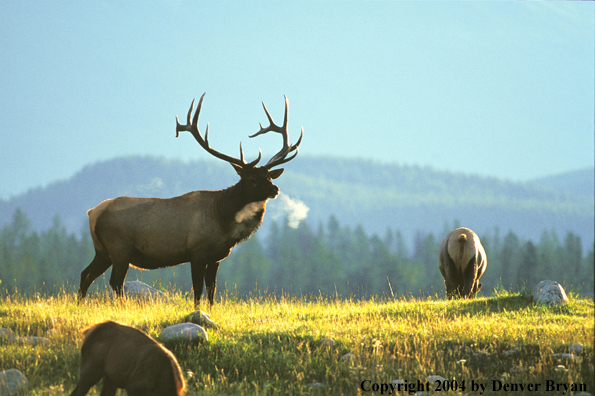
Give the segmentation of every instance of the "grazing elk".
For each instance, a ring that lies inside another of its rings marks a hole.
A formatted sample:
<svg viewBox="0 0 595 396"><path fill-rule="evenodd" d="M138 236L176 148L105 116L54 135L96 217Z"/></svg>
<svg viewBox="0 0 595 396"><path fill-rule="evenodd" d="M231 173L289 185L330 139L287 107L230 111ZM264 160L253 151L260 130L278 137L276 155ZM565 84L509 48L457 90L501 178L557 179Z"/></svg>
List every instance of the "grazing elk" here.
<svg viewBox="0 0 595 396"><path fill-rule="evenodd" d="M82 360L79 381L70 396L82 396L87 394L91 387L103 379L101 396L112 396L116 394L117 388L125 389L129 395L148 396L180 396L184 394L185 386L182 372L174 355L167 349L140 330L113 322L109 321L89 327L83 332L85 336L81 350Z"/></svg>
<svg viewBox="0 0 595 396"><path fill-rule="evenodd" d="M270 132L280 133L283 138L283 147L263 166L256 166L261 157L261 151L254 161L246 163L240 143L240 159L228 156L211 148L208 142L208 124L203 138L198 129L198 119L204 97L204 93L199 102L194 116L191 121L194 99L188 112L186 125L181 125L176 115L176 137L182 131L189 131L204 150L212 155L231 164L240 177L240 182L226 189L215 191L194 191L180 196L167 199L152 198L122 197L106 200L88 211L90 230L95 250L95 257L88 267L82 271L78 296L84 298L91 283L112 265L110 285L117 295L122 295L124 281L130 264L141 269L152 269L175 266L190 261L195 305L199 306L204 281L210 306L214 303L216 287L216 276L220 262L229 255L234 246L252 235L262 223L267 201L278 196L279 188L271 182L283 173L283 169L271 169L295 158L303 135L303 127L298 141L294 144L288 143L288 103L285 97L284 124L277 127L263 102L270 125L264 129L260 123L260 130L253 137Z"/></svg>
<svg viewBox="0 0 595 396"><path fill-rule="evenodd" d="M460 296L466 298L473 298L477 292L481 289L482 285L479 281L486 269L487 265L487 256L478 236L471 229L461 227L451 231L440 245L438 256L438 263L440 271L445 279L446 293L448 299Z"/></svg>

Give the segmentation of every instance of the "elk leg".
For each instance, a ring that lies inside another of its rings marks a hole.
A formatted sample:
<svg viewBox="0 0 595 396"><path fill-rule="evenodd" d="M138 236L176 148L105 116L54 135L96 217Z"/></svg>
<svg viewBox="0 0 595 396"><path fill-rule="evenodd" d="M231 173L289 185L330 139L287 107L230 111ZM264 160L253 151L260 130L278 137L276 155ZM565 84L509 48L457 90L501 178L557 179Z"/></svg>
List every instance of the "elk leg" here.
<svg viewBox="0 0 595 396"><path fill-rule="evenodd" d="M464 279L464 285L463 296L466 298L473 298L475 294L475 288L477 280L476 281L478 267L475 255L470 261L467 266L465 270Z"/></svg>
<svg viewBox="0 0 595 396"><path fill-rule="evenodd" d="M90 365L85 365L85 362L83 361L82 367L79 380L76 387L70 395L71 396L84 396L89 392L90 388L99 382L103 376L102 370L97 370L97 368Z"/></svg>
<svg viewBox="0 0 595 396"><path fill-rule="evenodd" d="M112 264L111 260L108 255L102 254L96 251L95 257L89 265L82 271L81 276L80 284L78 294L79 299L82 299L86 296L88 289L94 281L106 271Z"/></svg>
<svg viewBox="0 0 595 396"><path fill-rule="evenodd" d="M115 294L120 297L123 296L123 286L129 267L128 259L123 261L113 262L112 270L109 283Z"/></svg>
<svg viewBox="0 0 595 396"><path fill-rule="evenodd" d="M211 308L214 303L214 298L217 286L216 277L220 262L214 262L216 263L211 263L207 265L205 273L205 281L207 293L208 300Z"/></svg>
<svg viewBox="0 0 595 396"><path fill-rule="evenodd" d="M459 285L457 280L460 276L458 271L454 262L448 253L446 253L443 258L445 265L444 264L445 274L445 278L446 294L448 299L458 296L459 292Z"/></svg>
<svg viewBox="0 0 595 396"><path fill-rule="evenodd" d="M117 387L112 383L109 381L107 377L104 377L101 391L100 396L115 396L117 391Z"/></svg>
<svg viewBox="0 0 595 396"><path fill-rule="evenodd" d="M200 304L200 301L203 289L203 282L206 268L206 264L198 261L191 261L191 273L193 286L194 296L194 302L195 308L198 308Z"/></svg>

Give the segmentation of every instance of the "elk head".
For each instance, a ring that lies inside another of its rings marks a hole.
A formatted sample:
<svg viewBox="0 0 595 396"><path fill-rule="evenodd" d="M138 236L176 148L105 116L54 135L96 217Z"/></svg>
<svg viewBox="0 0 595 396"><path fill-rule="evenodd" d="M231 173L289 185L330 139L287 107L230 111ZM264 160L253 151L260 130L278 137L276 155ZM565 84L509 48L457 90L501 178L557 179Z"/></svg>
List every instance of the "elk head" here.
<svg viewBox="0 0 595 396"><path fill-rule="evenodd" d="M284 122L282 126L276 126L263 101L263 107L271 125L265 128L260 123L260 131L248 137L252 138L270 131L280 133L283 137L283 145L280 151L273 156L264 166L256 166L261 158L261 149L256 159L250 162L245 162L242 147L240 142L240 158L231 157L215 150L208 144L208 124L203 138L198 129L198 119L205 93L201 96L193 119L192 114L195 100L193 99L187 115L187 125L181 125L176 115L176 138L181 130L190 132L201 146L210 154L231 164L241 178L239 183L252 201L259 201L274 198L278 195L279 189L271 182L283 173L284 168L272 170L273 167L283 164L295 158L299 151L298 147L303 137L303 126L301 130L301 134L296 144L289 144L287 119L288 121L288 101L285 96L285 109ZM295 153L288 157L291 152Z"/></svg>

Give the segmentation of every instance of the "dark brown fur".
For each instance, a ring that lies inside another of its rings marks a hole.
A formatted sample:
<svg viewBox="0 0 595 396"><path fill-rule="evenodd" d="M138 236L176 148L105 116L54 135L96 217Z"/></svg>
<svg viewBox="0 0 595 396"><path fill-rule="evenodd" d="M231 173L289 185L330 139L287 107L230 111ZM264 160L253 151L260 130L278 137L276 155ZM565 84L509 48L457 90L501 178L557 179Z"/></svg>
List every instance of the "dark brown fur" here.
<svg viewBox="0 0 595 396"><path fill-rule="evenodd" d="M81 350L82 362L79 383L69 396L82 396L87 394L91 387L103 379L103 386L100 396L112 396L116 394L117 388L125 389L130 396L182 396L185 391L185 385L181 370L175 357L171 352L140 330L113 322L109 321L89 327L83 332L85 336Z"/></svg>

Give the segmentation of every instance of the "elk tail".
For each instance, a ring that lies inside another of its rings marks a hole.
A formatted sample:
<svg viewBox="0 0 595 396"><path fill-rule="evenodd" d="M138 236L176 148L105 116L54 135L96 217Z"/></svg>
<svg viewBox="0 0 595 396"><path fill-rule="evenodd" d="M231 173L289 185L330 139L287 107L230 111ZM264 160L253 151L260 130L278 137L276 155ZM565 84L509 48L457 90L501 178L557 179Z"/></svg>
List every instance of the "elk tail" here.
<svg viewBox="0 0 595 396"><path fill-rule="evenodd" d="M459 255L461 259L462 259L464 252L465 247L467 240L467 236L463 233L458 236L459 248Z"/></svg>

